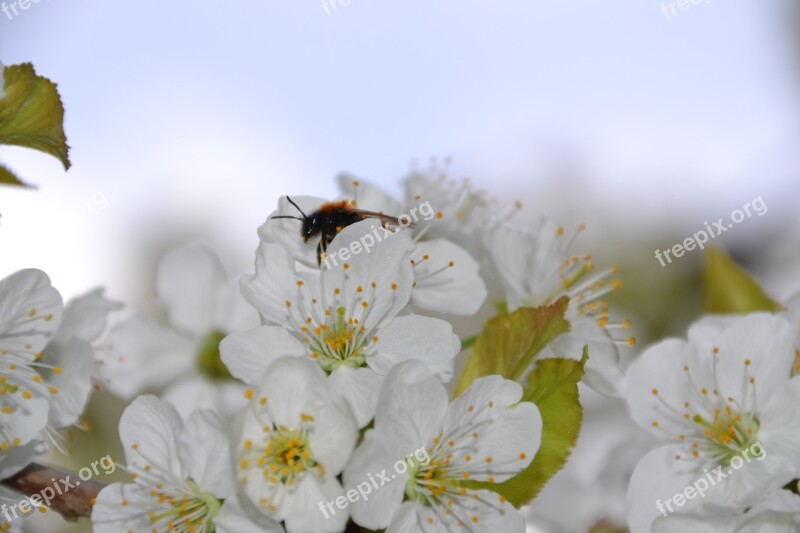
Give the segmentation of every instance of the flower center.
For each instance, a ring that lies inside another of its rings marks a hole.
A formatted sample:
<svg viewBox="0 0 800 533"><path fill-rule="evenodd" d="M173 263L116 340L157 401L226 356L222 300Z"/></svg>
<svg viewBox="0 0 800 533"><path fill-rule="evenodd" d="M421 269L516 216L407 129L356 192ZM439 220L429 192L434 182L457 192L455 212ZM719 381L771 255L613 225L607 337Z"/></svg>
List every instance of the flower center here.
<svg viewBox="0 0 800 533"><path fill-rule="evenodd" d="M448 475L447 471L452 457L446 454L443 458L434 458L437 450L428 456L432 457L429 463L423 466L414 457L409 457L406 461L411 463L408 470L409 477L405 489L405 494L409 500L415 501L424 505L439 504L443 496L450 490L459 490L459 481Z"/></svg>
<svg viewBox="0 0 800 533"><path fill-rule="evenodd" d="M265 447L264 453L258 462L264 468L263 472L270 483L277 484L294 485L299 477L303 475L308 471L315 468L324 471L321 465L314 460L310 450L308 435L308 429L292 430L285 428L276 428L272 433Z"/></svg>
<svg viewBox="0 0 800 533"><path fill-rule="evenodd" d="M743 449L749 448L757 442L757 437L760 425L758 419L749 413L737 413L727 406L723 409L715 408L712 420L707 420L698 414L693 417L694 422L702 426L704 435L708 442L709 453L721 464L728 466L733 457L740 454Z"/></svg>
<svg viewBox="0 0 800 533"><path fill-rule="evenodd" d="M169 531L184 532L201 532L212 533L216 530L213 520L218 514L223 503L212 494L202 491L195 481L189 478L179 490L174 491L178 494L171 494L154 489L150 494L157 498L159 503L167 503L172 507L161 513L150 511L148 515L151 525L165 525Z"/></svg>
<svg viewBox="0 0 800 533"><path fill-rule="evenodd" d="M232 376L220 357L219 345L226 334L219 331L211 331L201 342L197 354L197 366L200 373L205 376L213 380L225 380L232 379Z"/></svg>
<svg viewBox="0 0 800 533"><path fill-rule="evenodd" d="M309 344L312 356L319 364L322 369L329 373L341 366L356 368L366 365L365 349L367 344L364 327L360 326L357 319L346 318L346 310L343 306L335 309L335 316L330 317L326 322L314 328L313 335L309 339Z"/></svg>

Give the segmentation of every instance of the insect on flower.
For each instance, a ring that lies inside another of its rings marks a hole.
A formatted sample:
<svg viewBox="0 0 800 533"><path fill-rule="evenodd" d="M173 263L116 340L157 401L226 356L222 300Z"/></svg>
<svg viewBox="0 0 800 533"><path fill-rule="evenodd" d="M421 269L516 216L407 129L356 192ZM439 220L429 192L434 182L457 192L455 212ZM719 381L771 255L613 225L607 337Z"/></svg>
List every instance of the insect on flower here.
<svg viewBox="0 0 800 533"><path fill-rule="evenodd" d="M293 219L301 221L301 236L305 242L317 237L320 239L317 248L318 267L327 256L327 247L341 230L350 225L369 218L379 219L383 225L388 226L406 227L414 225L408 220L401 223L399 218L372 211L357 209L354 201L346 200L327 202L323 204L309 215L305 214L291 198L287 196L287 200L298 210L302 217L286 215L273 216L272 219ZM407 217L407 214L400 217Z"/></svg>

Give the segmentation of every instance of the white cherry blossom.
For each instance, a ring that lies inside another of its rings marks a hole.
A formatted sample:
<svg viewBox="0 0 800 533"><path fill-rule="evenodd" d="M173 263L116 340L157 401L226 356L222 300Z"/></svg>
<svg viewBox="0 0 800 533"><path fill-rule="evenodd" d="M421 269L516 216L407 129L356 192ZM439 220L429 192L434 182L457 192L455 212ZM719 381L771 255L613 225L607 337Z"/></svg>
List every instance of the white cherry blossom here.
<svg viewBox="0 0 800 533"><path fill-rule="evenodd" d="M631 507L630 526L633 533L649 531L653 520L660 515L656 503L665 502L702 477L711 485L703 498L694 498L672 508L677 512L724 514L750 507L764 494L779 488L800 475L800 460L797 455L800 444L800 411L794 407L800 402L800 379L790 379L795 357L795 332L783 317L757 313L738 318L720 332L703 322L689 330L688 341L667 339L649 348L631 366L628 373L630 388L627 400L633 419L663 443L643 458L634 471L629 488Z"/></svg>
<svg viewBox="0 0 800 533"><path fill-rule="evenodd" d="M61 296L51 284L46 274L38 270L29 269L16 272L0 281L0 457L6 456L11 449L25 445L36 439L47 424L52 400L59 392L57 387L48 383L46 378L63 373L62 367L53 366L43 361L43 350L56 334L61 320L63 306ZM3 472L17 470L26 465L27 459L23 462L3 461Z"/></svg>
<svg viewBox="0 0 800 533"><path fill-rule="evenodd" d="M144 390L165 389L164 396L174 403L183 416L198 408L208 408L223 415L230 415L241 407L242 385L230 379L219 358L218 346L225 334L250 328L258 324L257 314L244 302L235 284L229 280L217 256L210 250L201 246L189 245L176 248L167 253L159 264L157 275L158 298L165 308L168 320L164 322L147 316L135 315L112 328L104 341L102 362L98 370L104 386L122 398L129 399Z"/></svg>
<svg viewBox="0 0 800 533"><path fill-rule="evenodd" d="M419 360L446 383L451 379L455 357L461 345L449 323L442 320L414 315L398 315L408 304L413 284L411 263L408 257L414 247L408 236L401 232L391 237L392 242L366 253L358 254L332 268L319 271L298 269L291 254L280 244L262 242L257 252L255 274L242 278L243 296L261 313L266 324L256 329L228 336L221 344L222 358L234 376L249 384L258 383L268 365L281 356L305 357L314 360L326 373L336 396L346 399L360 426L366 425L373 416L382 381L393 367L405 360ZM331 245L344 248L358 239L369 221L362 221L342 229Z"/></svg>
<svg viewBox="0 0 800 533"><path fill-rule="evenodd" d="M348 517L346 512L327 517L316 510L320 502L334 500L344 494L337 477L350 457L358 436L356 424L344 406L331 395L330 384L321 370L313 361L292 357L276 360L264 375L257 389L250 392L251 401L243 413L238 450L239 479L251 501L266 515L284 522L288 533L331 533L343 531Z"/></svg>
<svg viewBox="0 0 800 533"><path fill-rule="evenodd" d="M366 499L359 499L350 506L354 522L371 529L386 529L391 533L466 530L476 532L524 532L524 523L521 514L501 496L486 488L474 490L460 484L465 481L497 483L510 479L528 466L538 450L541 441L542 421L537 407L529 402L520 402L523 390L519 384L496 375L478 379L450 405L444 386L419 363L409 362L396 367L389 376L382 391L373 429L368 431L344 473L345 488L353 489L376 473L392 473L390 483L379 488ZM392 466L422 447L427 451L427 460L418 456L406 470Z"/></svg>
<svg viewBox="0 0 800 533"><path fill-rule="evenodd" d="M193 412L185 423L172 405L149 395L137 398L124 412L120 422L120 437L124 448L128 471L133 479L132 483L113 483L99 493L91 518L95 533L117 533L124 530L139 533L163 532L222 533L241 533L245 531L276 533L283 530L276 522L247 507L239 500L231 450L225 426L216 414L206 410Z"/></svg>
<svg viewBox="0 0 800 533"><path fill-rule="evenodd" d="M580 359L583 346L588 345L590 357L586 369L585 383L601 394L617 398L624 395L624 376L620 358L619 345L629 345L635 342L632 336L617 341L612 334L630 327L627 321L616 323L610 321L607 302L601 298L606 294L620 287L622 282L606 280L616 270L612 269L596 272L590 255L576 256L569 251L574 239L583 229L582 225L569 237L564 229L543 217L532 230L498 220L487 225L484 240L504 287L508 310L513 311L521 307L538 307L552 304L562 296L570 296L570 303L565 316L571 326L570 331L557 339L544 350L541 357L565 357Z"/></svg>

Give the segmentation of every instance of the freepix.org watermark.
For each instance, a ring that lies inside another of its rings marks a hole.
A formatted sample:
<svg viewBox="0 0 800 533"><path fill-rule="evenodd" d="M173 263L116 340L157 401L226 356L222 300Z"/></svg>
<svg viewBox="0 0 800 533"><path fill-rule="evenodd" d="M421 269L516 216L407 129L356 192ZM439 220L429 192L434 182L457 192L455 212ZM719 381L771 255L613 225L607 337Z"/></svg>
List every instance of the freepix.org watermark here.
<svg viewBox="0 0 800 533"><path fill-rule="evenodd" d="M677 493L665 501L657 500L655 505L664 517L669 513L674 512L673 505L677 508L681 507L688 501L697 497L704 498L707 490L732 474L754 458L758 461L762 461L767 456L766 451L758 440L749 447L741 449L739 454L733 456L729 463L730 468L724 473L722 464L712 470L704 469L705 476L699 478L681 492Z"/></svg>
<svg viewBox="0 0 800 533"><path fill-rule="evenodd" d="M334 13L338 13L338 5L345 7L350 6L351 0L321 0L321 4L327 15L330 16Z"/></svg>
<svg viewBox="0 0 800 533"><path fill-rule="evenodd" d="M371 472L366 473L369 480L362 481L355 489L348 490L346 494L326 503L327 502L319 501L319 509L327 520L336 513L334 506L340 510L345 510L350 503L355 503L360 500L367 501L373 490L377 490L390 483L397 478L397 474L405 474L408 470L428 465L430 461L429 453L425 447L421 447L414 452L409 454L403 459L397 461L393 466L395 473L388 475L385 468L375 475Z"/></svg>
<svg viewBox="0 0 800 533"><path fill-rule="evenodd" d="M338 250L328 253L323 261L323 265L328 269L335 267L339 264L339 261L346 261L351 257L363 253L369 253L374 245L395 234L397 230L392 230L381 225L375 224L371 226L372 231L364 234L359 240L351 242L349 246L340 248ZM401 228L405 228L419 221L420 217L425 221L430 221L437 215L430 203L427 200L419 205L411 208L408 214L403 214L397 217L398 224Z"/></svg>
<svg viewBox="0 0 800 533"><path fill-rule="evenodd" d="M661 10L668 21L679 14L678 10L683 11L687 11L693 6L701 3L710 4L712 0L676 0L674 1L663 1L661 4Z"/></svg>
<svg viewBox="0 0 800 533"><path fill-rule="evenodd" d="M19 10L26 10L30 8L32 4L37 4L45 0L16 0L9 2L3 2L0 5L0 9L10 20L17 16L20 14Z"/></svg>
<svg viewBox="0 0 800 533"><path fill-rule="evenodd" d="M763 199L759 196L730 213L730 222L726 224L724 219L720 218L711 224L707 221L704 222L705 228L684 239L682 243L678 243L669 248L663 250L655 249L655 257L663 267L674 259L670 255L676 258L682 257L685 252L694 250L695 248L704 249L705 244L711 239L715 238L753 215L762 216L767 213L768 209Z"/></svg>
<svg viewBox="0 0 800 533"><path fill-rule="evenodd" d="M52 484L45 487L38 493L21 499L18 503L10 505L4 504L0 505L0 513L8 523L22 516L26 516L43 505L48 508L51 502L58 496L62 495L81 484L81 481L87 481L100 474L101 469L105 475L112 474L116 469L116 465L109 454L100 459L94 461L88 466L81 468L78 472L79 480L70 481L72 476L68 475L61 479L51 478Z"/></svg>

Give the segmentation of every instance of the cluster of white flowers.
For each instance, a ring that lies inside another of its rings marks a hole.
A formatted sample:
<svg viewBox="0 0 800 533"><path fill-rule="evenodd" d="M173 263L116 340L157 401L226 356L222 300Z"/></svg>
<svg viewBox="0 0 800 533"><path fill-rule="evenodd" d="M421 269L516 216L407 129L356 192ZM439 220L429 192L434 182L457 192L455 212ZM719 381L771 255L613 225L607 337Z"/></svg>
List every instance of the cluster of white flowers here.
<svg viewBox="0 0 800 533"><path fill-rule="evenodd" d="M301 225L328 200L304 196L283 197L259 230L254 272L232 281L213 252L195 244L170 251L156 272L161 319L134 313L104 332L107 314L120 307L95 290L63 307L60 296L40 270L18 271L0 282L0 475L12 476L51 446L61 447L60 429L77 424L93 383L131 401L118 426L131 482L109 484L96 498L91 519L96 532L343 532L350 524L393 532L523 532L527 515L567 531L585 530L606 520L626 520L633 533L653 531L798 531L800 496L789 489L800 473L800 304L790 303L785 314L757 313L736 318L708 317L693 325L686 340L669 339L654 345L629 364L625 348L634 343L627 321L613 322L604 295L620 287L612 268L596 270L591 257L570 251L583 225L570 232L544 218L530 228L514 223L520 205L503 211L487 195L434 170L406 177L403 201L397 201L372 185L341 176L342 205L373 213L337 228L328 250L354 250L346 257L320 267L318 234L301 235ZM536 361L552 358L580 360L585 345L590 353L580 394L586 417L573 457L529 508L520 513L508 499L503 484L529 468L541 447L548 422L526 393L530 367L512 380L499 375L480 376L452 400L449 394L463 337L475 335L467 318L492 309L491 286L503 312L552 306L566 295L569 330L545 346ZM401 229L385 215L413 212L423 201L434 209L433 216ZM600 506L572 509L574 495L592 491ZM385 235L368 249L357 246L379 229ZM743 452L759 449L740 469ZM630 505L614 507L625 490ZM636 424L652 434L646 438L634 432ZM0 499L14 498L6 489L0 489ZM140 393L160 390L161 398Z"/></svg>
<svg viewBox="0 0 800 533"><path fill-rule="evenodd" d="M404 201L397 201L373 186L343 175L340 180L345 205L375 213L411 213L424 202L435 209L434 216L402 229L371 216L338 228L328 250L353 249L365 235L383 231L386 237L368 250L320 267L317 238L302 239L300 218L316 211L329 200L304 196L283 197L259 230L254 273L242 277L237 295L212 252L196 246L171 251L158 266L158 296L166 311L167 322L135 315L111 329L102 347L105 357L98 371L106 388L127 398L161 386L173 407L149 397L137 399L126 411L120 427L134 483L112 486L102 492L92 518L99 530L160 531L163 525L187 531L233 530L222 520L235 508L254 530L271 530L281 524L289 532L343 532L350 520L363 527L403 531L448 531L462 526L471 531L524 531L524 517L493 487L528 468L542 439L542 419L535 404L522 400L522 385L496 375L479 378L451 404L445 387L452 379L462 340L454 333L455 317L474 315L487 304L487 280L503 284L507 310L548 305L566 295L572 299L567 314L572 330L548 346L542 356L579 359L584 344L598 356L589 363L589 383L603 394L620 397L625 390L618 348L630 342L611 333L627 324L611 324L603 294L619 286L606 278L613 270L595 272L589 255L575 256L569 249L575 236L544 219L534 230L511 224L519 205L501 213L484 193L448 179L435 169L406 178ZM356 487L420 448L427 452L429 463L414 462L393 482L356 502ZM238 382L245 405L221 401ZM212 474L193 472L211 460L212 449L220 463ZM220 443L221 420L227 420L232 445ZM205 454L186 449L192 434ZM222 483L236 470L237 491Z"/></svg>
<svg viewBox="0 0 800 533"><path fill-rule="evenodd" d="M92 345L100 336L105 328L107 314L120 306L103 297L103 290L97 289L73 300L65 307L60 294L52 285L47 275L39 270L29 269L16 272L0 280L0 480L16 473L50 449L63 450L66 430L73 426L82 427L80 418L92 389L92 371L95 357ZM1 488L0 497L3 501L19 501L9 489ZM0 529L7 530L10 526L6 517L0 517Z"/></svg>

